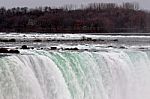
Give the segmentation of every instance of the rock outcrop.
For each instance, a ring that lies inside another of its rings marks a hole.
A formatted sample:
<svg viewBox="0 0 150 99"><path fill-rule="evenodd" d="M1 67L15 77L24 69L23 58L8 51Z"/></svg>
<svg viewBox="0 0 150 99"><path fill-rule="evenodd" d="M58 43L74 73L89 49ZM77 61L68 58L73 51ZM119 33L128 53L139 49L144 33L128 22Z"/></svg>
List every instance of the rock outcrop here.
<svg viewBox="0 0 150 99"><path fill-rule="evenodd" d="M0 48L0 53L12 53L19 54L20 53L19 50L13 49L4 48Z"/></svg>

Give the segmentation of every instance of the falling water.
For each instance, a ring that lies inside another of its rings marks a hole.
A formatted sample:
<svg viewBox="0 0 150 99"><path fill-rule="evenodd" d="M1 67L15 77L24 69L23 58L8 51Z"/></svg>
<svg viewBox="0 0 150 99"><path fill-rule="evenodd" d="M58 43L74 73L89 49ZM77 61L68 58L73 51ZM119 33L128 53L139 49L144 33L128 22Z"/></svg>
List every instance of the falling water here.
<svg viewBox="0 0 150 99"><path fill-rule="evenodd" d="M150 51L145 52L141 51L123 51L117 50L119 51L97 52L67 52L69 51L61 52L55 51L51 52L43 51L26 51L31 54L28 55L14 55L2 57L0 59L0 99L150 99Z"/></svg>

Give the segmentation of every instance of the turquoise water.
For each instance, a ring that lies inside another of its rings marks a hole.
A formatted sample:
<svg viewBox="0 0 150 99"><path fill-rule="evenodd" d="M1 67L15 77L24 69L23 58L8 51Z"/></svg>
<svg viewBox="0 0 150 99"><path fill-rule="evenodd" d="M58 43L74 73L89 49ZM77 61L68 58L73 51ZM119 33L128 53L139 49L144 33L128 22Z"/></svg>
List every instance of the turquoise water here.
<svg viewBox="0 0 150 99"><path fill-rule="evenodd" d="M117 50L118 51L98 52L71 52L67 51L63 52L53 51L54 52L40 51L25 51L30 54L27 55L15 55L3 57L0 58L0 99L150 99L150 52L137 51L125 50L127 51Z"/></svg>

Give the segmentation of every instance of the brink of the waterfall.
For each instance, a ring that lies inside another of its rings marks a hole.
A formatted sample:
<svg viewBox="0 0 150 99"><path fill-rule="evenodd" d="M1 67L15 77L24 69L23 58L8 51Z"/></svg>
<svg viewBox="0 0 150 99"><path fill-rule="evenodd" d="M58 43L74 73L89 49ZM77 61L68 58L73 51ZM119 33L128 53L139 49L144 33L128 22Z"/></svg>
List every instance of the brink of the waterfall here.
<svg viewBox="0 0 150 99"><path fill-rule="evenodd" d="M1 41L0 56L0 98L3 99L150 99L149 91L150 93L150 78L149 80L150 71L149 67L150 63L150 48L149 44L150 40L150 36L128 36L119 35L117 36L111 35L69 34L57 34L53 35L47 34L40 34L36 35L30 34L8 34L2 33L0 36L4 41ZM3 42L10 39L15 39L15 42Z"/></svg>

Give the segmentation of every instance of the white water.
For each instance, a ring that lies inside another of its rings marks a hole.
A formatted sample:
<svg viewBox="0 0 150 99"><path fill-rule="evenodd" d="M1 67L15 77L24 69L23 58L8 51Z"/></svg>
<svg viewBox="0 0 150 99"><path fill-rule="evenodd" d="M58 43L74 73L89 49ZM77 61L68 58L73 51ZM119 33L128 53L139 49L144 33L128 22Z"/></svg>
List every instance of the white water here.
<svg viewBox="0 0 150 99"><path fill-rule="evenodd" d="M0 59L0 99L150 99L150 52L134 51L123 51L117 50L119 51L99 52L58 52L36 51L26 51L33 55L17 55L2 57Z"/></svg>

